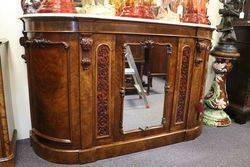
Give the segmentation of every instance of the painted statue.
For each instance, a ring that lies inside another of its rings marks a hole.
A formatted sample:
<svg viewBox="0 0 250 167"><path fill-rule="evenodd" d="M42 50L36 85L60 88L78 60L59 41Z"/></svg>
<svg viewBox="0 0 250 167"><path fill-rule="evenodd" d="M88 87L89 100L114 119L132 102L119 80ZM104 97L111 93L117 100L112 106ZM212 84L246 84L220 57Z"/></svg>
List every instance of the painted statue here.
<svg viewBox="0 0 250 167"><path fill-rule="evenodd" d="M223 111L229 105L228 96L226 90L226 75L231 71L233 66L232 66L231 62L224 61L224 59L216 59L218 60L213 63L212 67L215 72L215 78L209 92L205 98L205 107L204 122L206 125L213 126L226 126L230 124L231 124L231 120L227 114Z"/></svg>
<svg viewBox="0 0 250 167"><path fill-rule="evenodd" d="M243 9L245 0L219 0L224 4L224 8L219 10L219 12L222 16L222 19L220 23L217 27L217 31L221 33L221 35L218 43L211 52L211 55L215 57L216 59L212 66L215 73L215 78L213 82L212 86L208 94L205 98L205 110L203 122L207 125L212 126L227 126L231 124L231 120L224 110L228 107L229 103L226 88L226 80L227 74L233 69L232 60L235 60L240 57L240 55L235 45L236 39L235 33L233 27L233 21L237 18L239 18L242 14Z"/></svg>

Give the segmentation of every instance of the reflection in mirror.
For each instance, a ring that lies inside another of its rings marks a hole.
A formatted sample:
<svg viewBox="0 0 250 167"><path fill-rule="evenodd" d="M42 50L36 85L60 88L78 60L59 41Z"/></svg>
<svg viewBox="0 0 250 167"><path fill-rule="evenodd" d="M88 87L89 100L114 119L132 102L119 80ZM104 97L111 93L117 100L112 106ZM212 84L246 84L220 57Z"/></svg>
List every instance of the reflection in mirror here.
<svg viewBox="0 0 250 167"><path fill-rule="evenodd" d="M144 131L150 129L154 127L161 127L164 120L164 109L165 89L166 77L167 55L166 57L167 49L163 46L155 46L151 48L141 47L140 45L136 46L131 44L130 45L126 44L125 47L125 63L124 76L125 80L124 87L125 88L123 112L123 132L128 133L132 131L140 130Z"/></svg>

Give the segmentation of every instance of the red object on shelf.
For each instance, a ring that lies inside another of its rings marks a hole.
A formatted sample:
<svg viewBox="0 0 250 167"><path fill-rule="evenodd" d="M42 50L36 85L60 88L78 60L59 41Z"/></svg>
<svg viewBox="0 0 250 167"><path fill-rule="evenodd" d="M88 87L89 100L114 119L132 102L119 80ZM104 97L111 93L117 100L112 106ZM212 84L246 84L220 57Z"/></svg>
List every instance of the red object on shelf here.
<svg viewBox="0 0 250 167"><path fill-rule="evenodd" d="M144 2L147 0L140 0L136 6L133 0L127 0L123 9L120 16L127 17L133 17L142 18L153 19L154 17L152 6L151 0L148 2Z"/></svg>
<svg viewBox="0 0 250 167"><path fill-rule="evenodd" d="M187 0L185 1L184 2L184 10L185 8L184 14L181 20L182 22L195 23L202 24L206 24L210 25L211 24L208 18L207 14L207 10L206 5L208 0Z"/></svg>
<svg viewBox="0 0 250 167"><path fill-rule="evenodd" d="M74 3L70 0L44 0L42 4L40 8L39 8L37 12L40 13L76 13L75 6L74 8Z"/></svg>
<svg viewBox="0 0 250 167"><path fill-rule="evenodd" d="M135 5L134 0L126 0L125 3L125 4L122 11L120 16L127 17L138 17L136 14Z"/></svg>
<svg viewBox="0 0 250 167"><path fill-rule="evenodd" d="M138 5L137 9L139 17L143 18L154 19L154 15L152 5L152 0L141 0Z"/></svg>

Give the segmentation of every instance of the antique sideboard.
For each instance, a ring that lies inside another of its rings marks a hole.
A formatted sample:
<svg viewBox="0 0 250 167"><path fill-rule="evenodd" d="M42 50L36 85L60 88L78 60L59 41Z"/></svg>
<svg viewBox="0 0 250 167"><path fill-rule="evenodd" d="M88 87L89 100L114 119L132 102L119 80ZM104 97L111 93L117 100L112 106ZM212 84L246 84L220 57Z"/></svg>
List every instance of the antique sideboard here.
<svg viewBox="0 0 250 167"><path fill-rule="evenodd" d="M116 17L108 18L85 15L61 14L34 14L32 15L24 15L21 19L24 25L23 36L20 40L21 45L25 48L25 54L21 56L27 62L32 126L30 139L34 150L40 157L52 162L68 164L87 163L106 158L130 153L194 139L200 135L202 130L202 104L209 52L211 45L211 38L213 30L210 26L184 23L176 24L154 20L120 18ZM123 109L125 92L125 84L124 69L125 65L124 50L125 45L136 46L140 48L154 48L161 47L167 63L164 90L162 121L158 126L148 126L130 131L124 131L124 125L123 120L126 116Z"/></svg>

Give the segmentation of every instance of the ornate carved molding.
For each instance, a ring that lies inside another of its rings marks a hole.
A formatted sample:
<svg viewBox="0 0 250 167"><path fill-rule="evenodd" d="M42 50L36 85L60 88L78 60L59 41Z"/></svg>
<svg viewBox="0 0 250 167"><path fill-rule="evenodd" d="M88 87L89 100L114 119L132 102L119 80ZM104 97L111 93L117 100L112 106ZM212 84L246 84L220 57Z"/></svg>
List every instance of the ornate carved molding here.
<svg viewBox="0 0 250 167"><path fill-rule="evenodd" d="M25 45L25 46L29 46L32 45L36 47L40 47L44 48L50 45L61 45L65 48L63 49L69 49L69 47L68 43L62 41L56 42L51 41L43 38L44 39L36 39L29 41L31 40L26 40Z"/></svg>
<svg viewBox="0 0 250 167"><path fill-rule="evenodd" d="M20 45L24 47L25 49L26 47L26 41L27 41L26 37L20 37L19 41ZM27 62L27 60L28 58L26 54L22 54L21 56L25 61L26 64Z"/></svg>
<svg viewBox="0 0 250 167"><path fill-rule="evenodd" d="M172 45L170 44L165 44L165 47L167 51L167 55L170 56L172 55L173 49Z"/></svg>
<svg viewBox="0 0 250 167"><path fill-rule="evenodd" d="M68 50L69 49L69 45L65 42L61 41L57 42L49 41L51 40L42 39L38 39L28 40L27 37L21 37L19 40L20 45L24 47L26 49L30 46L39 47L44 48L50 45L61 45L65 48L64 49ZM28 56L26 53L20 56L25 60L25 62L26 64L28 60Z"/></svg>
<svg viewBox="0 0 250 167"><path fill-rule="evenodd" d="M165 89L165 94L167 94L171 87L168 83L169 82L165 82L164 91Z"/></svg>
<svg viewBox="0 0 250 167"><path fill-rule="evenodd" d="M110 48L107 44L102 44L98 46L97 51L97 136L100 137L108 136L110 132L109 131L109 96L110 89L109 91L110 81L110 69L109 71L110 65Z"/></svg>
<svg viewBox="0 0 250 167"><path fill-rule="evenodd" d="M125 95L125 87L121 87L120 92L120 94L123 98Z"/></svg>
<svg viewBox="0 0 250 167"><path fill-rule="evenodd" d="M88 37L83 37L82 39L81 37L80 43L82 50L82 57L81 64L84 70L88 70L90 65L91 65L91 60L89 55L89 51L90 51L93 45L93 39L92 39Z"/></svg>
<svg viewBox="0 0 250 167"><path fill-rule="evenodd" d="M144 42L140 42L141 47L146 48L153 48L155 44L155 42L153 40L149 39L145 40Z"/></svg>
<svg viewBox="0 0 250 167"><path fill-rule="evenodd" d="M26 61L24 62L27 63L28 57L26 54L22 54L21 57L22 58Z"/></svg>
<svg viewBox="0 0 250 167"><path fill-rule="evenodd" d="M80 42L80 44L82 48L83 51L90 51L90 50L92 47L93 43L93 39L92 39L88 37L83 37Z"/></svg>
<svg viewBox="0 0 250 167"><path fill-rule="evenodd" d="M187 46L184 46L182 50L183 50L182 60L181 71L179 90L178 104L177 107L176 121L178 122L182 122L183 120L184 113L186 100L187 93L188 79L189 66L189 62L191 51L191 50L190 46L186 45Z"/></svg>
<svg viewBox="0 0 250 167"><path fill-rule="evenodd" d="M196 46L197 54L196 52L195 64L198 65L202 63L203 61L202 56L202 52L207 51L209 51L211 48L211 44L210 44L206 41L197 41Z"/></svg>

